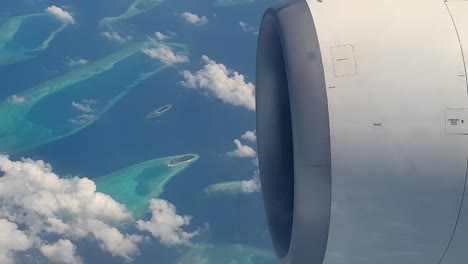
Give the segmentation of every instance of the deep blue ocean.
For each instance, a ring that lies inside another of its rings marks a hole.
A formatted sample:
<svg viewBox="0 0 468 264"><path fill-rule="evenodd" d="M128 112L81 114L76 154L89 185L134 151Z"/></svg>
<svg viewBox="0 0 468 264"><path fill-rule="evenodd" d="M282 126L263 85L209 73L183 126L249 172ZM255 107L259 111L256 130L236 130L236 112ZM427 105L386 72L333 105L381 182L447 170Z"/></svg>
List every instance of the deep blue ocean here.
<svg viewBox="0 0 468 264"><path fill-rule="evenodd" d="M247 81L255 83L255 71L256 35L244 32L239 25L240 20L255 26L259 25L263 11L273 2L269 0L257 0L253 3L229 7L213 8L210 1L169 0L150 11L132 18L119 25L120 31L132 35L135 41L142 40L158 31L163 32L171 31L177 34L173 41L188 45L191 63L172 67L144 81L132 90L109 111L91 125L70 136L52 142L14 156L11 158L27 157L44 160L51 163L56 173L63 176L72 175L95 178L149 159L187 153L198 153L201 159L170 181L162 198L176 205L179 213L193 216L190 228L202 227L204 231L193 241L217 244L243 244L269 250L271 249L260 193L218 197L214 199L205 198L200 192L208 185L219 182L250 179L256 167L249 159L232 159L225 154L234 148L233 140L246 131L255 129L255 112L227 104L212 96L208 96L201 91L185 88L180 83L182 70L196 71L203 66L200 56L205 55L245 75ZM101 36L101 31L97 25L100 18L122 14L133 1L127 0L57 1L30 1L2 0L0 12L0 22L21 14L38 13L51 4L69 6L78 24L70 26L53 41L47 50L36 57L19 63L0 67L0 100L61 75L71 70L66 64L66 58L84 58L91 61L101 58L122 48L119 44L114 43ZM184 248L166 248L154 243L141 245L141 255L135 259L135 263L171 263ZM121 261L99 251L93 244L81 243L77 250L86 263L109 263ZM210 21L207 25L198 27L188 25L175 14L187 11L207 16ZM157 108L170 103L173 108L157 119L145 119L145 115ZM206 231L205 224L210 225Z"/></svg>

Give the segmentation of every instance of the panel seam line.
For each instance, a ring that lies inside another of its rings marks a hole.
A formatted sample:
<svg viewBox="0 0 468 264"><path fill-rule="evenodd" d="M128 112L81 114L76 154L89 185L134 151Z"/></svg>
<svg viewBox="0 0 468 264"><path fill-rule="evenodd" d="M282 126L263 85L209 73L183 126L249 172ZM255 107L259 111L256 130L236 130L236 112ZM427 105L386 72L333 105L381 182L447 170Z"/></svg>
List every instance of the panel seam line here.
<svg viewBox="0 0 468 264"><path fill-rule="evenodd" d="M444 4L448 12L455 30L459 44L461 51L462 58L464 69L465 80L465 84L467 87L467 96L468 94L468 78L467 74L468 74L467 70L465 57L463 48L457 26L456 25L455 21L451 12L450 9L447 4L447 0L444 0Z"/></svg>

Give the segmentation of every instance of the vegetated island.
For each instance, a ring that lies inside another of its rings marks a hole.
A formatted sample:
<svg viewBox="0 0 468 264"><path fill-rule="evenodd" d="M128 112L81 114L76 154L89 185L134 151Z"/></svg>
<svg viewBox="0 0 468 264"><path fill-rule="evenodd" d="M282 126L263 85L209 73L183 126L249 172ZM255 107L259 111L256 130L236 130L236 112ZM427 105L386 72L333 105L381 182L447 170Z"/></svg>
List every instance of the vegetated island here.
<svg viewBox="0 0 468 264"><path fill-rule="evenodd" d="M171 104L167 104L154 110L146 115L146 118L149 119L161 116L164 113L168 111L172 108L172 106Z"/></svg>
<svg viewBox="0 0 468 264"><path fill-rule="evenodd" d="M199 156L196 154L187 154L185 155L177 156L170 161L168 165L170 167L178 166L183 164L187 164L187 165L197 160L198 160Z"/></svg>

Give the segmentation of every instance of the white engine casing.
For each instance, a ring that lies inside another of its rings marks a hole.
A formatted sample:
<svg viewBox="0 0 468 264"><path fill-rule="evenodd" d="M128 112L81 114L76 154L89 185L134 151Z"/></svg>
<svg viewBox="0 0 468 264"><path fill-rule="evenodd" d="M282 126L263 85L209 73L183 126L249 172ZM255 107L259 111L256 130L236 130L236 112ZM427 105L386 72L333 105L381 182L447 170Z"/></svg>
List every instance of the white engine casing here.
<svg viewBox="0 0 468 264"><path fill-rule="evenodd" d="M266 209L275 248L283 263L300 264L468 264L468 202L463 203L466 185L468 154L468 1L458 0L296 0L282 3L266 12L260 28L257 69L257 124L260 171Z"/></svg>

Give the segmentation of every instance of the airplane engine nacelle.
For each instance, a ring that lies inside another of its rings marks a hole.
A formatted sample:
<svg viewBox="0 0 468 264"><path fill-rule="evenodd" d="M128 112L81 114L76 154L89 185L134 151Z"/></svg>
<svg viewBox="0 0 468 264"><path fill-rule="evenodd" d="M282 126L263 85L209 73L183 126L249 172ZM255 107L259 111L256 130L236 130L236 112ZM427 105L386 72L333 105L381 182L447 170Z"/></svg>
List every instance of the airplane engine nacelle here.
<svg viewBox="0 0 468 264"><path fill-rule="evenodd" d="M453 264L468 263L468 202L463 203L466 184L468 149L468 90L467 79L468 53L468 0L295 0L283 2L265 12L260 29L257 56L256 94L258 149L261 181L270 233L277 254L283 263L300 264Z"/></svg>

